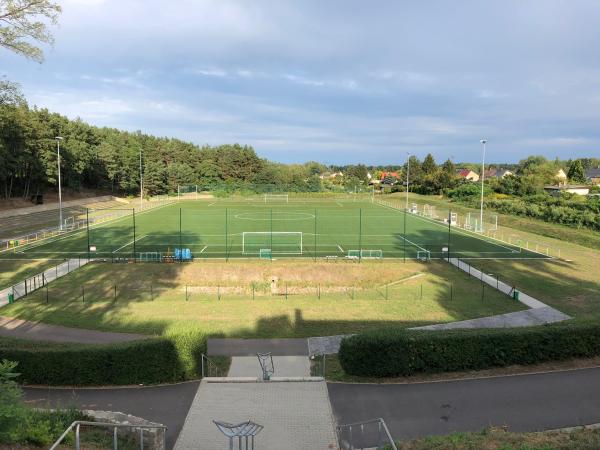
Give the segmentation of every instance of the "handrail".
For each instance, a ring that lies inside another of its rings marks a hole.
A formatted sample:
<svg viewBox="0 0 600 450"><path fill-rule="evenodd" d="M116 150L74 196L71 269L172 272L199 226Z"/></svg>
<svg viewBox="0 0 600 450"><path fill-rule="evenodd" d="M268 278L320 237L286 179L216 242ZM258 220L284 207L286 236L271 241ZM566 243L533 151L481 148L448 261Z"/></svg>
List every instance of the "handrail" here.
<svg viewBox="0 0 600 450"><path fill-rule="evenodd" d="M208 374L206 376L213 377L219 377L219 367L212 360L208 358L208 356L203 353L201 355L201 374L203 379L205 376L205 369ZM206 360L206 365L205 363Z"/></svg>
<svg viewBox="0 0 600 450"><path fill-rule="evenodd" d="M50 448L50 450L56 450L70 432L75 428L75 449L80 450L80 429L81 425L88 426L104 427L113 428L113 450L118 450L117 430L120 428L140 429L140 450L144 450L143 435L144 430L159 429L166 431L167 427L163 425L143 425L119 424L102 422L80 421L74 421L57 440ZM163 450L165 447L165 441L163 438Z"/></svg>
<svg viewBox="0 0 600 450"><path fill-rule="evenodd" d="M353 439L352 428L360 427L361 434L364 434L364 426L376 423L379 425L379 431L383 430L387 439L386 444L390 446L392 450L397 450L395 443L383 418L379 418L366 421L340 425L336 426L338 437L340 441L340 446L344 448L342 443L340 434L343 430L348 429L350 436L350 440L348 450L355 450ZM379 450L383 448L381 445L381 441L379 441L376 448ZM365 447L361 445L360 449L364 449Z"/></svg>

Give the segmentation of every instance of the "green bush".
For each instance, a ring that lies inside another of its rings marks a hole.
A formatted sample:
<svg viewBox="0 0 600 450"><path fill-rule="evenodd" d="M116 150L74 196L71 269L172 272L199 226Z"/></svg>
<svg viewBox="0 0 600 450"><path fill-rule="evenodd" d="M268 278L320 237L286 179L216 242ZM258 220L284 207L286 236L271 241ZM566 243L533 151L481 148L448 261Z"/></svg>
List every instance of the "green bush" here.
<svg viewBox="0 0 600 450"><path fill-rule="evenodd" d="M580 357L600 356L600 325L594 324L566 326L560 325L510 329L480 330L418 331L398 328L384 329L368 332L347 338L342 341L339 353L340 362L345 372L351 375L375 377L385 377L406 376L418 373L433 373L484 369L518 364L523 365Z"/></svg>
<svg viewBox="0 0 600 450"><path fill-rule="evenodd" d="M13 340L0 340L0 358L19 362L20 381L32 384L57 385L101 385L148 384L181 380L193 373L194 368L180 358L176 342L166 338L154 338L145 340L117 344L103 345L55 344L30 342L21 344ZM194 350L200 351L205 340L193 346Z"/></svg>

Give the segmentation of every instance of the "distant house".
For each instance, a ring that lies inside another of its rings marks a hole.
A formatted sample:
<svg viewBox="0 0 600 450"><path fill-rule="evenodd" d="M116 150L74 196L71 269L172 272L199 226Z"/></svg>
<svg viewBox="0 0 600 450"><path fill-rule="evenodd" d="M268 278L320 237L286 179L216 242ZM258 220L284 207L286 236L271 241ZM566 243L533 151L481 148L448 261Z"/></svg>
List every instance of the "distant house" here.
<svg viewBox="0 0 600 450"><path fill-rule="evenodd" d="M571 185L561 184L554 186L545 186L544 190L550 194L555 196L559 196L562 192L566 192L574 194L583 195L588 195L591 187L584 185Z"/></svg>
<svg viewBox="0 0 600 450"><path fill-rule="evenodd" d="M398 180L400 178L397 172L387 172L383 171L381 174L380 179L382 182L385 178L389 177L392 177Z"/></svg>
<svg viewBox="0 0 600 450"><path fill-rule="evenodd" d="M343 177L343 173L341 172L335 172L333 173L329 172L325 172L319 176L322 179L334 179L338 177Z"/></svg>
<svg viewBox="0 0 600 450"><path fill-rule="evenodd" d="M600 167L589 169L585 172L586 180L592 184L596 185L600 184Z"/></svg>
<svg viewBox="0 0 600 450"><path fill-rule="evenodd" d="M563 169L559 169L554 176L554 177L558 182L559 185L563 184L563 185L567 183L567 179L568 179L567 175Z"/></svg>
<svg viewBox="0 0 600 450"><path fill-rule="evenodd" d="M458 176L466 181L470 181L475 182L479 181L480 177L477 173L471 170L467 169L463 169L458 171Z"/></svg>
<svg viewBox="0 0 600 450"><path fill-rule="evenodd" d="M506 177L506 176L513 175L513 172L510 171L506 169L502 169L490 168L483 173L485 173L485 177L486 179L493 178L498 178L502 179Z"/></svg>

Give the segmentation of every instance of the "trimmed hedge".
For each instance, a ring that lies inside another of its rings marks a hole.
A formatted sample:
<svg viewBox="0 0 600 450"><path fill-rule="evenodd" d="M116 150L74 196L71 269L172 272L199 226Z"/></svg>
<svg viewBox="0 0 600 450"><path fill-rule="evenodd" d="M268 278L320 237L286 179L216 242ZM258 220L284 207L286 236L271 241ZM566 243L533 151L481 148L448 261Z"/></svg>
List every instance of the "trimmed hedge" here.
<svg viewBox="0 0 600 450"><path fill-rule="evenodd" d="M591 357L600 355L600 324L573 324L510 329L480 330L421 331L392 328L377 330L350 337L343 340L339 351L340 362L345 372L351 375L375 377L385 377L406 376L417 373L433 373L472 370L476 370L513 365L524 365L580 357Z"/></svg>
<svg viewBox="0 0 600 450"><path fill-rule="evenodd" d="M5 340L0 343L0 358L19 362L18 369L21 374L20 381L31 384L56 385L105 385L148 384L183 380L186 374L174 342L165 338L152 338L145 340L107 345L55 344Z"/></svg>

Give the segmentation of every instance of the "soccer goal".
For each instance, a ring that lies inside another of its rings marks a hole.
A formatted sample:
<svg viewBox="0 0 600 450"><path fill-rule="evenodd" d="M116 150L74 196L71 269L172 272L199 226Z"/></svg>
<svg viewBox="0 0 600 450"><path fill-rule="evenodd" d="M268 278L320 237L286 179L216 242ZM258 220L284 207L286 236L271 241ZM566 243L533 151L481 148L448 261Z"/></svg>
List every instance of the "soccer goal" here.
<svg viewBox="0 0 600 450"><path fill-rule="evenodd" d="M420 250L418 251L417 252L417 260L424 261L428 261L431 259L431 255L430 251L426 250Z"/></svg>
<svg viewBox="0 0 600 450"><path fill-rule="evenodd" d="M74 215L63 220L63 229L68 230L73 230L75 226L75 219Z"/></svg>
<svg viewBox="0 0 600 450"><path fill-rule="evenodd" d="M139 255L139 261L142 262L160 262L161 260L161 254L158 252L140 252Z"/></svg>
<svg viewBox="0 0 600 450"><path fill-rule="evenodd" d="M261 257L263 252L270 251L273 255L277 254L284 255L301 255L303 252L303 232L270 232L242 232L242 253L246 255L257 255Z"/></svg>
<svg viewBox="0 0 600 450"><path fill-rule="evenodd" d="M348 250L347 258L351 259L383 259L383 251L380 249L363 249L361 250Z"/></svg>
<svg viewBox="0 0 600 450"><path fill-rule="evenodd" d="M197 199L198 197L198 186L196 185L182 185L178 186L178 200L183 199Z"/></svg>
<svg viewBox="0 0 600 450"><path fill-rule="evenodd" d="M425 204L423 208L423 217L430 218L434 218L435 216L435 206L429 205L430 204Z"/></svg>
<svg viewBox="0 0 600 450"><path fill-rule="evenodd" d="M264 201L265 203L272 202L289 202L289 198L288 194L264 194Z"/></svg>

